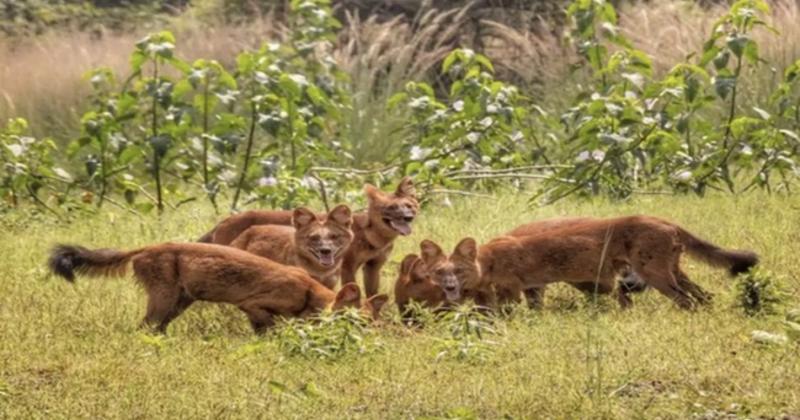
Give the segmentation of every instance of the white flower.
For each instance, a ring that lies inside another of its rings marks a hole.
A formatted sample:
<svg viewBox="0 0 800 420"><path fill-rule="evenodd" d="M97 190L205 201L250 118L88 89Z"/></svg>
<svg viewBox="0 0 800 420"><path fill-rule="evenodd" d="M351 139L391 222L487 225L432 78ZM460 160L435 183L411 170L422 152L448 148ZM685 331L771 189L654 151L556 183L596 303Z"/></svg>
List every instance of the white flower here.
<svg viewBox="0 0 800 420"><path fill-rule="evenodd" d="M463 111L464 107L464 102L461 100L459 100L454 103L453 104L453 109L458 112L459 112Z"/></svg>
<svg viewBox="0 0 800 420"><path fill-rule="evenodd" d="M416 145L411 148L410 153L410 159L414 161L420 161L424 159L431 154L431 149L418 147L420 146L416 146Z"/></svg>
<svg viewBox="0 0 800 420"><path fill-rule="evenodd" d="M592 158L598 162L603 160L605 156L605 152L601 150L596 150L592 152Z"/></svg>
<svg viewBox="0 0 800 420"><path fill-rule="evenodd" d="M476 132L469 132L466 137L469 142L473 144L477 143L480 138L480 134Z"/></svg>
<svg viewBox="0 0 800 420"><path fill-rule="evenodd" d="M486 109L487 113L491 114L495 114L498 112L498 108L496 105L492 104L489 104Z"/></svg>
<svg viewBox="0 0 800 420"><path fill-rule="evenodd" d="M258 185L261 187L268 187L275 186L278 184L278 180L274 177L270 176L271 177L262 177L258 179Z"/></svg>
<svg viewBox="0 0 800 420"><path fill-rule="evenodd" d="M684 170L674 175L673 178L679 181L685 182L690 180L692 178L692 174L689 170Z"/></svg>

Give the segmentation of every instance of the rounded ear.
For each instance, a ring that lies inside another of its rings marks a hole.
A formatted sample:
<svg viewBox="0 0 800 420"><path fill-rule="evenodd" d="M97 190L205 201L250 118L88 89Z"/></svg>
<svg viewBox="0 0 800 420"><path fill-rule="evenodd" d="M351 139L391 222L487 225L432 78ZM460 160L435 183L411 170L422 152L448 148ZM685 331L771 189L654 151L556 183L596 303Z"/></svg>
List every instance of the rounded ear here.
<svg viewBox="0 0 800 420"><path fill-rule="evenodd" d="M456 245L454 253L462 257L466 258L470 260L475 260L477 257L477 245L476 241L472 238L468 237L463 239Z"/></svg>
<svg viewBox="0 0 800 420"><path fill-rule="evenodd" d="M388 302L389 298L387 294L381 294L373 296L366 301L364 306L368 309L373 320L379 319L380 313L384 305Z"/></svg>
<svg viewBox="0 0 800 420"><path fill-rule="evenodd" d="M420 260L419 256L415 254L409 254L404 257L400 265L400 274L410 274L415 263L415 262Z"/></svg>
<svg viewBox="0 0 800 420"><path fill-rule="evenodd" d="M303 207L294 209L292 216L292 225L298 230L308 225L317 220L316 216L310 209Z"/></svg>
<svg viewBox="0 0 800 420"><path fill-rule="evenodd" d="M351 226L353 220L352 215L350 208L346 205L342 204L337 206L329 212L327 219L328 221L332 221L338 224L348 228Z"/></svg>
<svg viewBox="0 0 800 420"><path fill-rule="evenodd" d="M416 198L416 189L412 180L411 177L405 176L407 177L402 178L396 190L395 195L402 197Z"/></svg>
<svg viewBox="0 0 800 420"><path fill-rule="evenodd" d="M376 187L371 184L366 183L364 187L364 192L369 202L375 201L383 197L383 193Z"/></svg>
<svg viewBox="0 0 800 420"><path fill-rule="evenodd" d="M412 263L410 270L411 275L410 276L412 282L420 282L426 280L428 275L427 266L422 259L418 259Z"/></svg>
<svg viewBox="0 0 800 420"><path fill-rule="evenodd" d="M348 283L343 286L336 295L334 303L334 307L357 306L360 300L361 293L359 288L357 284L353 283Z"/></svg>
<svg viewBox="0 0 800 420"><path fill-rule="evenodd" d="M441 248L435 243L431 241L426 239L420 243L420 248L423 261L430 262L444 255Z"/></svg>

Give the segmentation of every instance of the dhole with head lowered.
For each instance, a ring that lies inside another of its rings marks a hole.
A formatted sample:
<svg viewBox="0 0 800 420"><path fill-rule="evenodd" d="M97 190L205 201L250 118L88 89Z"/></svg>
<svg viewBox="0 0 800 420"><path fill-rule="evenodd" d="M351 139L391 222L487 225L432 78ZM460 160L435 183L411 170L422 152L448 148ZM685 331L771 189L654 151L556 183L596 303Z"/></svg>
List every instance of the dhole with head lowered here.
<svg viewBox="0 0 800 420"><path fill-rule="evenodd" d="M456 284L457 290L452 290L448 293L436 282L431 277L423 260L417 254L410 254L405 257L401 263L398 278L395 284L395 301L401 314L408 315L408 305L412 302L416 302L425 307L432 308L437 308L449 301L451 302L460 300L460 284Z"/></svg>
<svg viewBox="0 0 800 420"><path fill-rule="evenodd" d="M673 300L679 307L689 309L709 302L711 296L688 278L680 266L680 258L683 252L700 259L711 265L725 268L733 275L745 272L758 263L758 255L749 251L726 250L693 235L678 225L646 215L589 220L570 227L536 235L518 237L506 236L495 239L479 248L471 238L463 239L458 248L463 247L456 262L465 291L491 294L493 290L521 291L559 281L582 283L594 278L593 287L602 293L609 293L615 288L614 276L627 269L631 269L647 284ZM618 291L617 298L623 307L630 306L629 296ZM502 302L503 296L497 296L498 301Z"/></svg>
<svg viewBox="0 0 800 420"><path fill-rule="evenodd" d="M136 280L143 286L148 296L147 311L142 324L164 333L169 323L196 301L204 301L233 304L246 314L255 332L260 333L274 324L276 317L308 317L328 308L335 310L343 308L360 306L360 291L356 284L347 285L335 293L310 277L304 270L279 264L264 258L234 248L209 244L187 243L165 243L128 251L106 249L90 250L76 245L58 245L52 250L48 263L52 272L72 282L76 273L94 276L120 277L124 275L128 266L132 265ZM364 304L361 309L374 314L386 301L386 295L379 295Z"/></svg>
<svg viewBox="0 0 800 420"><path fill-rule="evenodd" d="M349 208L345 205L339 205L329 212L326 217L321 218L307 208L299 208L294 210L292 218L293 227L276 225L258 225L249 227L233 241L230 246L264 257L279 263L303 268L314 278L330 289L334 289L340 273L341 264L345 253L353 239L352 226L352 216Z"/></svg>
<svg viewBox="0 0 800 420"><path fill-rule="evenodd" d="M400 182L394 193L388 194L367 183L364 189L368 202L368 211L354 214L352 227L354 238L344 256L342 263L342 284L355 282L357 271L363 266L365 288L367 296L374 296L379 290L381 269L390 255L394 241L398 236L411 234L411 225L417 214L419 207L413 182L410 177L405 177ZM199 241L225 245L229 245L241 232L254 225L291 225L292 211L248 211L228 218L219 223L214 229L202 237Z"/></svg>
<svg viewBox="0 0 800 420"><path fill-rule="evenodd" d="M518 237L536 235L547 232L552 232L564 228L568 228L577 224L598 219L586 217L564 217L558 218L544 219L522 225L504 234L504 236L511 236ZM621 293L632 293L641 292L646 289L646 284L631 270L627 270L622 273L623 277L618 283L619 289ZM543 302L546 286L541 287L536 287L524 290L524 294L530 308L540 308ZM570 285L585 293L593 293L602 291L595 287L595 282L588 278L585 282L577 283L570 283ZM514 300L513 291L500 293L510 299Z"/></svg>

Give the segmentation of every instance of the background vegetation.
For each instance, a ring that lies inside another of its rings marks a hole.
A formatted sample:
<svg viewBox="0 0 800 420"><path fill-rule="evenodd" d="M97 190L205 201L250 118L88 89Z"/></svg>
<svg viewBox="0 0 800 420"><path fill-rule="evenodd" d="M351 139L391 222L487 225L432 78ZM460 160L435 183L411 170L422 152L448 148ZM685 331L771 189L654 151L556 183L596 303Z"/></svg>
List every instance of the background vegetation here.
<svg viewBox="0 0 800 420"><path fill-rule="evenodd" d="M124 18L132 29L93 16L136 15L142 11L108 3L21 3L3 7L13 34L37 32L38 36L6 36L2 50L0 118L12 118L2 131L4 168L2 187L7 208L30 202L53 213L93 212L107 202L137 212L175 207L200 198L231 209L252 203L290 208L324 191L331 200L350 199L364 180L380 183L403 174L415 175L427 199L499 188L527 189L533 203L548 203L570 195L607 195L621 200L638 193L703 194L710 189L738 194L757 188L786 193L797 173L795 156L798 145L798 33L794 22L800 15L796 1L739 1L729 5L698 5L680 1L613 5L602 0L529 4L480 2L437 9L438 3L379 8L317 0L234 6L226 2L156 3L147 6L147 24ZM27 30L42 16L69 14L73 7L90 10L94 29L56 18L39 29ZM49 147L28 148L33 138Z"/></svg>

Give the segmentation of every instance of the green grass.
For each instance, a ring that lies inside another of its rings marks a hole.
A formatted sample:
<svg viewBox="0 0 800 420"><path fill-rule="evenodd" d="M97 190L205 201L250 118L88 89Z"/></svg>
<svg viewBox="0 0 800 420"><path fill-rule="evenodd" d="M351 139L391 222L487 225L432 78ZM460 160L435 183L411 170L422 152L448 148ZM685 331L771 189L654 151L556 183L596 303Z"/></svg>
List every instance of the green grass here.
<svg viewBox="0 0 800 420"><path fill-rule="evenodd" d="M0 361L0 418L209 418L409 418L413 417L544 418L687 418L695 415L753 417L800 413L800 347L796 344L772 346L754 344L749 336L754 329L782 332L780 317L750 318L733 308L735 289L723 272L686 259L686 269L694 280L717 295L711 308L692 313L680 311L653 290L635 298L635 308L623 313L609 299L591 306L583 296L563 286L552 287L544 310L537 313L521 309L494 324L497 331L482 360L437 359L437 349L448 334L440 325L414 331L390 322L397 315L394 306L385 314L386 322L371 329L370 338L378 348L366 353L351 352L334 361L310 360L283 352L275 337L254 338L243 314L231 307L199 303L172 324L166 337L148 336L136 329L144 310L144 295L131 280L80 279L75 286L48 276L43 265L48 247L59 240L99 247L132 247L154 242L194 239L217 220L207 208L195 207L154 220L113 212L64 226L44 219L13 222L7 216L0 243ZM527 209L523 196L499 196L492 199L456 200L452 208L432 206L423 209L412 238L401 238L384 273L384 290L391 290L398 262L424 238L433 238L449 249L466 234L485 240L523 222L558 215L611 215L641 213L663 216L720 245L754 249L762 255L763 267L785 278L794 307L799 303L800 199L755 194L740 198L715 196L704 199L645 196L624 204L567 201L544 209Z"/></svg>

